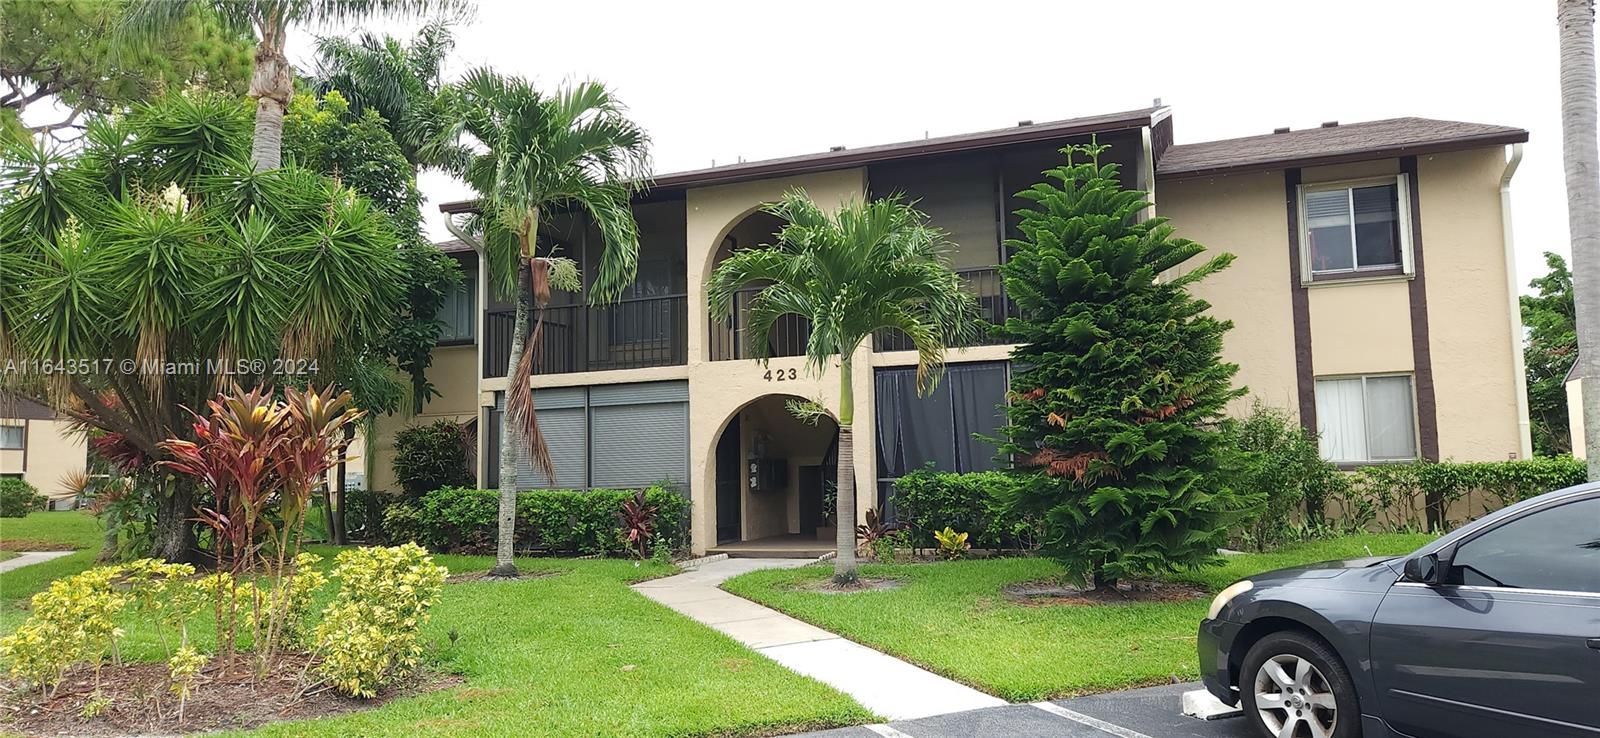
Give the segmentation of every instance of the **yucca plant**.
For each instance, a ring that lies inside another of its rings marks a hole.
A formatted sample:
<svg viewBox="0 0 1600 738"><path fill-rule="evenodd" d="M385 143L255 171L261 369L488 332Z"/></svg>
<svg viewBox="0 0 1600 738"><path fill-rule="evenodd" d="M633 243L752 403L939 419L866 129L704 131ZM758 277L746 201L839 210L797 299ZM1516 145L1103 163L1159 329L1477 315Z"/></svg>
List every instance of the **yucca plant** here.
<svg viewBox="0 0 1600 738"><path fill-rule="evenodd" d="M308 379L326 385L335 369L333 357L377 344L399 311L403 267L393 226L367 201L328 177L292 167L256 173L248 162L251 116L240 100L204 95L180 95L137 108L125 117L93 119L80 149L70 152L35 143L0 146L0 318L0 350L15 358L94 366L94 372L0 375L0 385L35 396L94 430L94 449L153 490L158 512L153 556L174 562L193 558L194 482L153 472L150 463L170 457L161 441L193 438L188 408L201 408L229 383L264 384L275 359L305 360L320 371Z"/></svg>

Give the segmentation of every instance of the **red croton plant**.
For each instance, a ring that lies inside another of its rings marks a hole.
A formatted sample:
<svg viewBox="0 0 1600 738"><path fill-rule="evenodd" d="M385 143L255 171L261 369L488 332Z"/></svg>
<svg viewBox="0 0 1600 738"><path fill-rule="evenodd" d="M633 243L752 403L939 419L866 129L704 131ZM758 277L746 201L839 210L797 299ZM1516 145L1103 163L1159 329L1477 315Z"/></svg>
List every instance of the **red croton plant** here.
<svg viewBox="0 0 1600 738"><path fill-rule="evenodd" d="M293 558L310 498L327 471L342 460L345 449L344 428L364 414L351 406L350 392L335 393L331 385L321 391L286 389L280 401L269 389L235 390L208 402L209 415L193 414L193 441L170 439L159 444L172 458L159 463L175 471L193 476L213 494L211 505L199 509L199 521L214 531L217 565L238 575L263 565L281 567ZM275 549L270 559L262 555L269 543Z"/></svg>
<svg viewBox="0 0 1600 738"><path fill-rule="evenodd" d="M280 401L270 389L234 390L208 401L209 416L191 412L194 441L171 439L158 444L172 458L158 462L164 467L196 478L212 495L211 505L198 508L198 520L213 531L213 545L218 570L233 574L232 583L259 571L275 581L264 604L258 594L248 595L263 669L272 662L273 652L285 624L294 571L308 503L327 471L343 460L346 447L344 428L364 414L351 406L350 392L335 393L331 384L321 391L286 388ZM218 633L226 651L232 653L238 608L238 590L230 587L230 595L217 598Z"/></svg>

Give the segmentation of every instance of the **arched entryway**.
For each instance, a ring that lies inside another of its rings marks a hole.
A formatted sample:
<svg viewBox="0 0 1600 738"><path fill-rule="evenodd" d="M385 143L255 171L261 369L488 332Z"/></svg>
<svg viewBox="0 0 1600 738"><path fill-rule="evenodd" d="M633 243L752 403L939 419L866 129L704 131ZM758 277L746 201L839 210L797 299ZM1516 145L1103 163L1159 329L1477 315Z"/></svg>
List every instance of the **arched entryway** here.
<svg viewBox="0 0 1600 738"><path fill-rule="evenodd" d="M832 548L834 535L824 502L837 478L837 423L828 416L813 421L796 417L789 407L799 397L773 394L762 397L743 406L729 418L718 437L716 447L714 492L716 531L714 551L771 555L818 555Z"/></svg>
<svg viewBox="0 0 1600 738"><path fill-rule="evenodd" d="M750 285L741 290L734 300L733 313L730 320L710 323L709 347L711 360L749 359L754 357L744 330L751 300L761 289L762 285ZM785 221L759 208L744 216L726 234L718 245L711 263L711 271L734 252L773 244ZM808 321L793 315L780 317L766 337L769 355L775 357L803 355L811 331Z"/></svg>

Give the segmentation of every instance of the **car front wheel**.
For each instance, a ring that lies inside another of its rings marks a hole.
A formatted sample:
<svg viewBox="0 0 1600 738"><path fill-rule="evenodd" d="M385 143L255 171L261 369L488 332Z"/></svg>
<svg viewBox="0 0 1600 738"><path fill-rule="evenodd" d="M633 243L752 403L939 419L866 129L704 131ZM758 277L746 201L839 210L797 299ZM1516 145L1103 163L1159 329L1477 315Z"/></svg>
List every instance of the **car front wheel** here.
<svg viewBox="0 0 1600 738"><path fill-rule="evenodd" d="M1265 738L1358 738L1360 734L1360 710L1353 683L1337 654L1322 641L1306 634L1291 631L1271 634L1254 644L1245 656L1240 673L1241 705L1245 715L1257 728L1257 733Z"/></svg>

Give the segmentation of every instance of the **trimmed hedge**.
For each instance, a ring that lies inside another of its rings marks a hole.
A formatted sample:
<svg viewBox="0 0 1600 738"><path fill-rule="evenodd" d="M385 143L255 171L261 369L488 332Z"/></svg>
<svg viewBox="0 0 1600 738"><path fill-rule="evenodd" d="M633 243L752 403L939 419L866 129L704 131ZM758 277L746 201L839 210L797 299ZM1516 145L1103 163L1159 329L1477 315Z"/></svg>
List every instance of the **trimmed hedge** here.
<svg viewBox="0 0 1600 738"><path fill-rule="evenodd" d="M590 555L615 553L627 550L617 515L624 501L634 498L635 490L532 490L518 493L516 540L520 552ZM441 553L492 553L497 529L498 491L456 487L434 490L415 502L401 502L390 505L384 516L384 531L391 543L411 540ZM676 490L656 485L645 490L646 500L658 508L657 531L651 547L663 543L675 550L687 546L689 501Z"/></svg>
<svg viewBox="0 0 1600 738"><path fill-rule="evenodd" d="M1585 482L1587 471L1585 462L1566 456L1504 461L1387 464L1364 467L1349 475L1345 488L1332 495L1338 506L1338 523L1348 528L1447 530L1511 504Z"/></svg>
<svg viewBox="0 0 1600 738"><path fill-rule="evenodd" d="M1028 548L1033 544L1034 526L1017 520L1006 510L1006 501L1015 486L1014 476L1002 471L962 473L940 472L927 467L909 472L895 481L894 504L898 522L910 531L913 545L920 548L936 547L934 532L949 527L956 531L970 533L970 545L979 549Z"/></svg>

